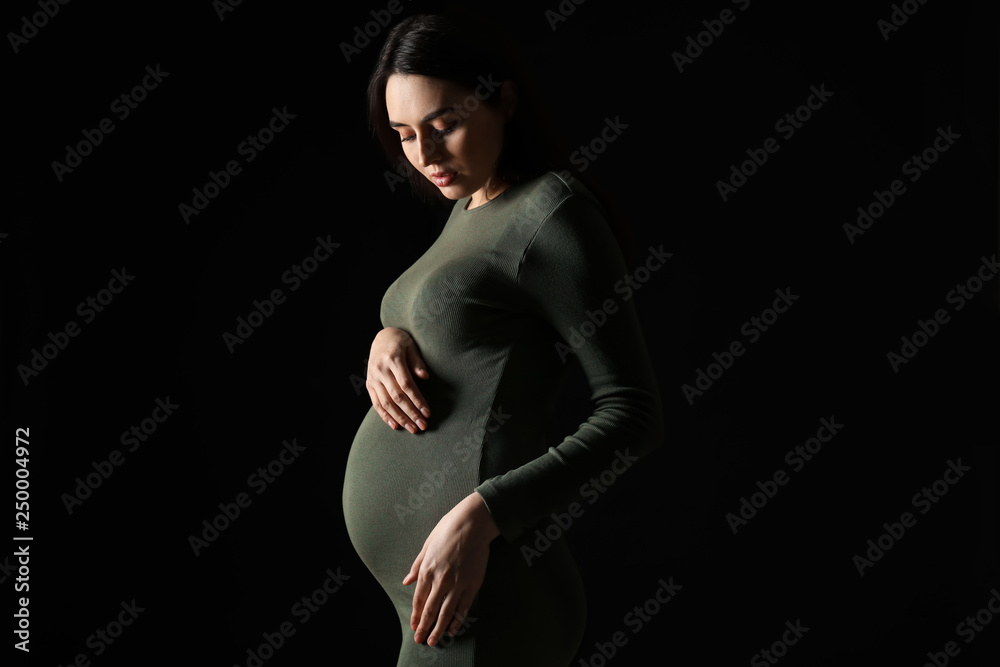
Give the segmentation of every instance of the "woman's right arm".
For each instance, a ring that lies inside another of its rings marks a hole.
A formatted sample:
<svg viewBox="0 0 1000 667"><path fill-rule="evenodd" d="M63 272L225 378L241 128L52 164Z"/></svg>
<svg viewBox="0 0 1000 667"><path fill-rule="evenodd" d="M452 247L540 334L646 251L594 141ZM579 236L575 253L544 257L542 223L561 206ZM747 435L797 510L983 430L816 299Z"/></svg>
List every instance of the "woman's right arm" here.
<svg viewBox="0 0 1000 667"><path fill-rule="evenodd" d="M416 343L406 331L388 326L377 334L372 345L369 357L366 384L373 406L382 419L395 430L399 424L412 433L428 428L425 419L430 417L429 408L414 379L413 374L422 379L427 379L429 375L426 365L419 353Z"/></svg>

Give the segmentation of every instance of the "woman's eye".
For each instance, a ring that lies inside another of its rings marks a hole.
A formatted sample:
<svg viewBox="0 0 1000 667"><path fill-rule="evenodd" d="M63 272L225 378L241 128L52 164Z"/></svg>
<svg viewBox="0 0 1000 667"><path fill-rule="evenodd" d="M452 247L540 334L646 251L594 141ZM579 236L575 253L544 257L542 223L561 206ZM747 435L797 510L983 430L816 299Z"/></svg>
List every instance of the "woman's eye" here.
<svg viewBox="0 0 1000 667"><path fill-rule="evenodd" d="M439 136L443 136L449 134L454 131L459 124L459 122L457 121L447 127L438 131L436 128L435 133Z"/></svg>
<svg viewBox="0 0 1000 667"><path fill-rule="evenodd" d="M445 128L441 129L434 128L433 131L434 135L439 137L447 135L454 131L459 124L459 122L457 121ZM410 135L400 138L401 142L405 142L414 140L417 135Z"/></svg>

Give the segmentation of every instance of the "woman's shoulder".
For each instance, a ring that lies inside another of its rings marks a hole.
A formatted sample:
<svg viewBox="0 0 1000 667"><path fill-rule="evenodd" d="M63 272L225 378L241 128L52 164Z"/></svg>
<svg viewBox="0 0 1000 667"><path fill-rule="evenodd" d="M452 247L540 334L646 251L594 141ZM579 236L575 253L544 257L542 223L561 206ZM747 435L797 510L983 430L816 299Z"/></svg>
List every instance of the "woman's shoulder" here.
<svg viewBox="0 0 1000 667"><path fill-rule="evenodd" d="M581 194L592 198L592 195L585 185L578 179L574 178L568 170L548 171L536 177L522 183L519 197L540 201L551 200L558 202L573 194Z"/></svg>
<svg viewBox="0 0 1000 667"><path fill-rule="evenodd" d="M604 211L600 204L591 192L580 180L573 177L568 170L558 171L549 171L528 181L521 183L517 195L519 206L522 215L539 223L557 214L582 207L592 210L603 217Z"/></svg>

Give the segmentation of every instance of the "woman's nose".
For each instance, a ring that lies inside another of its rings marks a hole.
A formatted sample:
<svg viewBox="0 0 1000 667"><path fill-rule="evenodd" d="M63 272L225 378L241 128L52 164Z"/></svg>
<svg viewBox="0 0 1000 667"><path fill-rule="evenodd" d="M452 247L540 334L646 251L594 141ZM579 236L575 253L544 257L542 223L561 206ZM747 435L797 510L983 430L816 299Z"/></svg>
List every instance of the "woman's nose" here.
<svg viewBox="0 0 1000 667"><path fill-rule="evenodd" d="M425 167L433 161L436 155L440 153L440 148L431 136L426 136L418 142L417 156L418 160L419 167Z"/></svg>

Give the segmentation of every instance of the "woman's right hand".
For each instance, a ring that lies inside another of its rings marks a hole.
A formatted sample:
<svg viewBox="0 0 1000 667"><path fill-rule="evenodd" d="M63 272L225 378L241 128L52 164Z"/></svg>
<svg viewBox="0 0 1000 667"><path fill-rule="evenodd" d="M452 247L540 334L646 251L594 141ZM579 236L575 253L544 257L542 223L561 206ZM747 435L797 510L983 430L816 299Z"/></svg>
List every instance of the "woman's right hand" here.
<svg viewBox="0 0 1000 667"><path fill-rule="evenodd" d="M419 353L415 342L407 332L393 327L387 327L377 334L372 345L368 362L366 385L375 409L382 419L395 430L399 424L415 435L417 429L426 430L427 426L425 418L429 418L430 412L425 400L415 382L413 374L422 379L427 379L429 375L426 365Z"/></svg>

